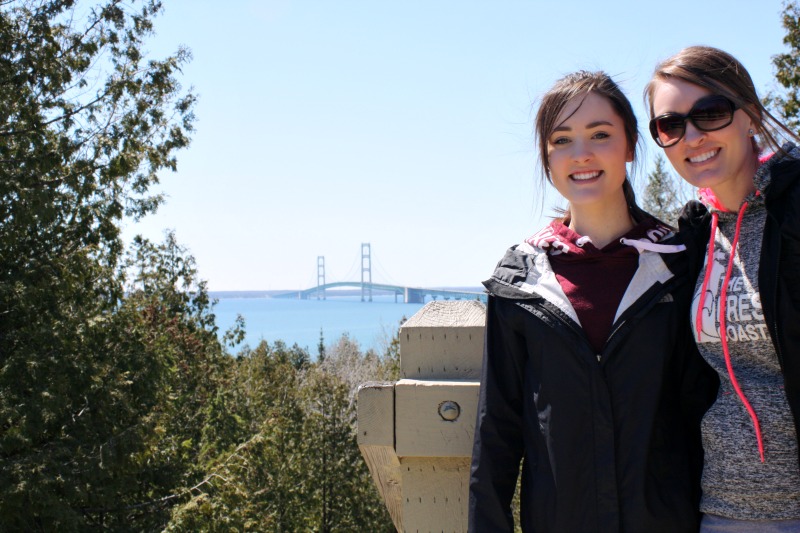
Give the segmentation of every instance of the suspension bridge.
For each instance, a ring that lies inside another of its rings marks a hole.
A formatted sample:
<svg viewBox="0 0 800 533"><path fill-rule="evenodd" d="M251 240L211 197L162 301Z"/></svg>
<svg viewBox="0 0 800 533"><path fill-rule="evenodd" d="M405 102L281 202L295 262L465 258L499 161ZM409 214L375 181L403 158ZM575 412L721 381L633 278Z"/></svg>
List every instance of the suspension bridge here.
<svg viewBox="0 0 800 533"><path fill-rule="evenodd" d="M373 283L372 278L372 259L370 243L361 243L361 281L342 281L326 283L324 256L317 256L317 282L316 286L300 291L288 291L284 293L274 295L275 298L300 299L314 299L325 300L329 290L339 290L343 288L349 288L360 289L361 302L371 302L373 298L373 293L384 294L394 294L394 300L398 303L398 298L402 298L403 303L423 303L427 300L477 300L486 302L487 296L484 292L455 290L451 289L414 287L380 283Z"/></svg>

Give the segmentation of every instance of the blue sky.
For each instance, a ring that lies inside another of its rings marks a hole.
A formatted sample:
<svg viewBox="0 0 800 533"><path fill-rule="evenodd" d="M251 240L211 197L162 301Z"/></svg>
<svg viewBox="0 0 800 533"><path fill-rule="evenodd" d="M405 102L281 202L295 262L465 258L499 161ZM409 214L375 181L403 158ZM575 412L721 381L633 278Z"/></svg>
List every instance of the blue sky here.
<svg viewBox="0 0 800 533"><path fill-rule="evenodd" d="M211 290L257 290L307 288L317 283L317 256L325 256L327 281L359 280L361 243L371 242L374 281L416 286L479 286L508 247L544 226L559 200L540 185L531 131L537 97L562 75L578 69L606 70L622 85L638 113L642 135L647 133L642 91L656 63L690 44L708 44L727 50L744 62L762 93L774 86L771 56L784 51L780 1L674 1L652 4L641 2L462 1L230 0L167 0L148 48L156 58L186 44L195 59L184 69L183 84L200 94L192 146L178 154L178 173L163 173L161 190L169 197L157 214L124 229L127 240L137 233L159 241L168 227L191 252ZM659 149L646 137L636 184L642 185Z"/></svg>

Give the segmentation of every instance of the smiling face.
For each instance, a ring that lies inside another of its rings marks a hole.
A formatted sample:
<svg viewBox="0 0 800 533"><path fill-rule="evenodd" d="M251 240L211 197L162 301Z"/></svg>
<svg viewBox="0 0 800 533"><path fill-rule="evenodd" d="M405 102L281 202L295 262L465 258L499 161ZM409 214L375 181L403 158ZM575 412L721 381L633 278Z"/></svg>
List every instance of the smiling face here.
<svg viewBox="0 0 800 533"><path fill-rule="evenodd" d="M665 154L679 175L693 186L700 188L710 188L727 209L736 210L748 193L753 190L753 176L758 165L758 156L753 147L750 130L755 129L752 120L742 109L736 109L731 124L717 131L706 132L698 130L691 121L687 121L685 135L674 145L663 149ZM652 97L652 110L655 117L669 112L686 114L699 99L712 94L708 89L674 78L656 81Z"/></svg>
<svg viewBox="0 0 800 533"><path fill-rule="evenodd" d="M547 138L547 151L551 181L560 194L569 201L572 212L577 214L578 210L627 209L622 186L626 178L626 163L633 160L633 148L628 145L623 121L615 111L608 99L590 91L586 96L577 96L567 104L556 121L556 126Z"/></svg>

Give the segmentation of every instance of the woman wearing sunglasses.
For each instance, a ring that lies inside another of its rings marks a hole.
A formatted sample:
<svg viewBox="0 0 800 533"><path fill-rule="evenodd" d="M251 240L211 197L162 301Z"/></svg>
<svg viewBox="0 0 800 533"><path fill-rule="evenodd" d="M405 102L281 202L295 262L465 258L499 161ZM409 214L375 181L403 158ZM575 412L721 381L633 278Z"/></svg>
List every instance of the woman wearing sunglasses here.
<svg viewBox="0 0 800 533"><path fill-rule="evenodd" d="M702 462L699 426L702 414L715 395L716 377L698 354L686 319L692 287L682 246L662 244L672 230L637 207L626 166L633 161L638 138L635 115L627 98L605 73L577 72L560 80L543 97L535 120L542 176L570 203L566 213L520 245L510 248L486 284L489 294L485 352L470 483L469 531L494 533L515 531L510 506L522 462L521 525L524 532L679 532L698 530L699 480Z"/></svg>
<svg viewBox="0 0 800 533"><path fill-rule="evenodd" d="M698 190L703 203L691 202L684 210L680 225L696 279L691 315L692 329L702 355L720 375L721 383L717 399L702 420L704 452L701 510L704 514L701 531L800 531L800 474L797 437L800 424L800 151L791 142L780 146L776 135L797 141L797 137L767 111L760 102L748 72L732 55L710 47L688 47L659 65L645 92L651 118L650 132L678 173ZM761 153L758 139L769 150Z"/></svg>

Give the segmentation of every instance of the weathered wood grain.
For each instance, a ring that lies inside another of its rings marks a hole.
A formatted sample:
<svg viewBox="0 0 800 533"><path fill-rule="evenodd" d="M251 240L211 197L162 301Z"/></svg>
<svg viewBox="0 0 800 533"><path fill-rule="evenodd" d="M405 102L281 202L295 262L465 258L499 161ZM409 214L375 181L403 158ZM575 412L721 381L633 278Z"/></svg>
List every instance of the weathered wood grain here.
<svg viewBox="0 0 800 533"><path fill-rule="evenodd" d="M403 525L406 532L467 532L468 492L470 458L401 458L400 468L402 473L403 495Z"/></svg>
<svg viewBox="0 0 800 533"><path fill-rule="evenodd" d="M479 391L479 381L437 381L404 379L397 382L395 389L395 447L399 457L471 457ZM458 405L460 413L457 419L451 421L443 418L438 411L444 402L452 402Z"/></svg>
<svg viewBox="0 0 800 533"><path fill-rule="evenodd" d="M479 301L453 301L443 302L435 301L427 304L400 328L400 378L419 379L478 379L481 368L484 336L485 306Z"/></svg>

